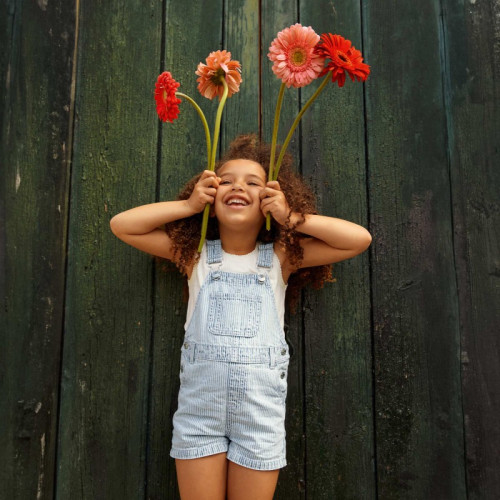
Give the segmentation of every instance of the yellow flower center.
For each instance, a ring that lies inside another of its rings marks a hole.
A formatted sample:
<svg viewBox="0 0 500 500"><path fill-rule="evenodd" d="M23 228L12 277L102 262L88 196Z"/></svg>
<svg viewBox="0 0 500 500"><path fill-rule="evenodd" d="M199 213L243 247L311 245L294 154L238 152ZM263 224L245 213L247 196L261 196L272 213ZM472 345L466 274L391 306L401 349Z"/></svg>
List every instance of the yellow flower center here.
<svg viewBox="0 0 500 500"><path fill-rule="evenodd" d="M291 63L295 66L301 66L305 64L307 60L307 55L304 49L297 47L291 51L289 59Z"/></svg>

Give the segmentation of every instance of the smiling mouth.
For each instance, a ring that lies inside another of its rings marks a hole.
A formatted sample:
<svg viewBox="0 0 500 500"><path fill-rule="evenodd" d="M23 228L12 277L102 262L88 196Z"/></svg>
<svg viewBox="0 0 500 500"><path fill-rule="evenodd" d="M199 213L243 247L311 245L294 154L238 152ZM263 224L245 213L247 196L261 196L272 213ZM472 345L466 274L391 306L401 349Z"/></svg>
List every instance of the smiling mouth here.
<svg viewBox="0 0 500 500"><path fill-rule="evenodd" d="M242 199L238 198L231 198L225 203L227 206L231 206L238 207L248 206L249 204L248 202Z"/></svg>

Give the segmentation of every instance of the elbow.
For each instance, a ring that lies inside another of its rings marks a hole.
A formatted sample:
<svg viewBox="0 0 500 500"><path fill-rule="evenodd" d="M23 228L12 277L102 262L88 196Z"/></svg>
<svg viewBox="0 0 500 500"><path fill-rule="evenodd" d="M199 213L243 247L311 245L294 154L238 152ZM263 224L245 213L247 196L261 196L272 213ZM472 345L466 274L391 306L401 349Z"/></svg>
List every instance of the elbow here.
<svg viewBox="0 0 500 500"><path fill-rule="evenodd" d="M370 233L366 230L364 235L360 240L359 253L361 253L367 250L371 244L372 240L372 237Z"/></svg>
<svg viewBox="0 0 500 500"><path fill-rule="evenodd" d="M110 222L109 222L112 233L116 235L118 232L118 215L115 215L115 216L111 218Z"/></svg>
<svg viewBox="0 0 500 500"><path fill-rule="evenodd" d="M372 238L371 234L367 231L366 232L366 238L364 246L364 251L368 249L372 242Z"/></svg>

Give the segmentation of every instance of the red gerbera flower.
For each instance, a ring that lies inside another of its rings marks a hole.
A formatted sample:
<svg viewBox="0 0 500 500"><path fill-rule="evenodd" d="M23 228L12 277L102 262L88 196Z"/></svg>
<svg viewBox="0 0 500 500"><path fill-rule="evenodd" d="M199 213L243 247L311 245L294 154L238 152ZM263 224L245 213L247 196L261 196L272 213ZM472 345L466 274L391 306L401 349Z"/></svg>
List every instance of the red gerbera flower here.
<svg viewBox="0 0 500 500"><path fill-rule="evenodd" d="M365 81L370 73L370 66L362 62L363 58L361 52L357 50L351 45L351 41L346 39L339 35L333 35L330 33L323 33L319 42L315 49L317 54L330 59L330 61L325 67L319 76L325 75L328 71L332 71L332 82L338 81L339 88L343 86L345 82L345 75L348 74L353 82L355 78L359 81Z"/></svg>
<svg viewBox="0 0 500 500"><path fill-rule="evenodd" d="M177 119L179 114L179 109L178 105L182 101L174 95L180 84L172 77L171 73L165 71L159 75L155 87L156 110L159 117L164 122L168 121L173 122L173 120Z"/></svg>

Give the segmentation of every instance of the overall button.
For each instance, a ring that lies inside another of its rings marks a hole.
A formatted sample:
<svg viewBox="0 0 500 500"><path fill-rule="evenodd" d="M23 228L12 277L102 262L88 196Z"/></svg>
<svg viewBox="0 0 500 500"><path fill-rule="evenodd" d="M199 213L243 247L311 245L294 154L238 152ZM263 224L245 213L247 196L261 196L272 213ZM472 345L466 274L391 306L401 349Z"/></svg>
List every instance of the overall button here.
<svg viewBox="0 0 500 500"><path fill-rule="evenodd" d="M212 276L213 279L215 280L219 280L220 278L220 273L218 272L214 272Z"/></svg>
<svg viewBox="0 0 500 500"><path fill-rule="evenodd" d="M187 342L184 343L184 347L186 350L189 346L189 343Z"/></svg>
<svg viewBox="0 0 500 500"><path fill-rule="evenodd" d="M258 280L260 284L263 284L264 283L266 278L265 277L264 275L258 275Z"/></svg>

